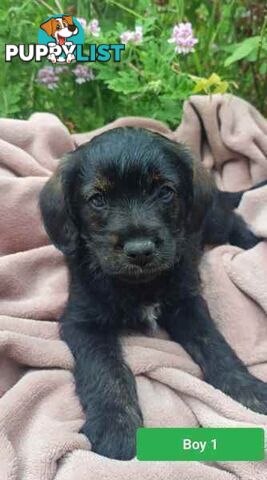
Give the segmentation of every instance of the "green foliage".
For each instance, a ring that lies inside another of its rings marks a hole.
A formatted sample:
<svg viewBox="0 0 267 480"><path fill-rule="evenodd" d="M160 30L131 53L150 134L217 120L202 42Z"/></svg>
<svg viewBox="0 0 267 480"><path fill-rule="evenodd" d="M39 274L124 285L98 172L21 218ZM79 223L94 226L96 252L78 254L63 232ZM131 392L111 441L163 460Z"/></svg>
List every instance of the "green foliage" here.
<svg viewBox="0 0 267 480"><path fill-rule="evenodd" d="M193 0L189 3L182 0L78 0L72 4L71 0L13 0L12 5L9 0L2 0L0 7L1 28L0 35L1 50L0 87L0 117L28 118L34 111L49 111L54 113L73 131L84 131L98 127L120 116L131 115L149 116L166 122L174 128L181 119L183 101L193 94L213 94L233 91L255 104L266 115L267 60L266 18L264 14L264 2L244 0L229 0L223 1ZM50 90L44 85L40 85L37 80L38 71L45 66L52 66L48 61L24 63L17 59L11 63L4 63L3 45L7 43L36 43L39 26L48 15L62 12L90 20L97 17L101 27L101 36L94 40L88 33L85 43L117 43L123 31L132 30L137 26L143 26L143 41L139 44L128 43L122 55L122 62L90 63L87 67L93 70L95 79L82 84L76 84L73 71L77 65L69 65L67 71L59 74L60 80L56 89ZM183 56L175 53L173 44L168 43L174 25L183 21L190 21L198 41L194 52Z"/></svg>
<svg viewBox="0 0 267 480"><path fill-rule="evenodd" d="M233 63L241 60L246 58L247 61L254 62L257 60L258 52L261 50L263 54L266 58L267 46L267 38L262 39L260 35L248 38L236 45L234 50L232 54L226 59L224 63L225 67L227 67Z"/></svg>

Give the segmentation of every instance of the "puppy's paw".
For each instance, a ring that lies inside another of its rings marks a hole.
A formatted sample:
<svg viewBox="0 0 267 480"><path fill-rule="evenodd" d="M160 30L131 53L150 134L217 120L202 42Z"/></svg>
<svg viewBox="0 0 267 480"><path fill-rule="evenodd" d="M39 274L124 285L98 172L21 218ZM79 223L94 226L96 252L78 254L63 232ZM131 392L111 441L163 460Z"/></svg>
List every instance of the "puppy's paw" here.
<svg viewBox="0 0 267 480"><path fill-rule="evenodd" d="M237 246L246 250L252 248L264 239L256 236L251 230L249 226L239 214L233 212L231 218L230 216L231 222L231 228L229 232L229 237L228 239L230 244Z"/></svg>
<svg viewBox="0 0 267 480"><path fill-rule="evenodd" d="M256 379L252 379L254 381L248 382L247 386L242 389L239 394L239 401L250 409L254 411L262 414L267 415L267 384Z"/></svg>
<svg viewBox="0 0 267 480"><path fill-rule="evenodd" d="M131 460L136 454L136 431L142 424L142 418L140 412L135 412L131 414L124 412L114 414L111 410L108 418L107 413L103 416L98 418L98 420L87 421L82 430L82 431L89 439L92 445L92 450L100 455L119 460Z"/></svg>
<svg viewBox="0 0 267 480"><path fill-rule="evenodd" d="M238 372L233 372L224 378L224 382L222 387L220 387L223 391L234 399L248 408L254 411L262 414L267 415L267 383L265 383L253 376L247 371Z"/></svg>
<svg viewBox="0 0 267 480"><path fill-rule="evenodd" d="M244 249L247 250L254 247L264 239L255 235L248 229L244 232L242 238L240 239L239 246Z"/></svg>

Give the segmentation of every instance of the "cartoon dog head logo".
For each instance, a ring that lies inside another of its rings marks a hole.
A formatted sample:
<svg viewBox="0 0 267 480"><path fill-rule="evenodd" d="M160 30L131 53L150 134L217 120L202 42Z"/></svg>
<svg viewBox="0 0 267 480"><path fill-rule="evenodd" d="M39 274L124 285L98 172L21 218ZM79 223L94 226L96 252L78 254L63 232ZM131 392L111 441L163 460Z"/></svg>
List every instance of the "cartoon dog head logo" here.
<svg viewBox="0 0 267 480"><path fill-rule="evenodd" d="M54 48L55 53L52 52L47 58L53 63L60 62L64 62L71 63L76 58L73 52L75 51L75 45L84 43L84 33L82 27L76 18L69 15L56 15L49 18L41 24L38 37L38 43L46 44L50 47L59 46ZM60 50L62 54L57 54ZM72 49L73 53L69 53Z"/></svg>
<svg viewBox="0 0 267 480"><path fill-rule="evenodd" d="M40 28L44 30L48 35L56 39L56 43L60 45L64 45L68 38L78 34L78 29L76 25L73 21L73 16L64 16L60 18L51 18L45 22L40 25Z"/></svg>

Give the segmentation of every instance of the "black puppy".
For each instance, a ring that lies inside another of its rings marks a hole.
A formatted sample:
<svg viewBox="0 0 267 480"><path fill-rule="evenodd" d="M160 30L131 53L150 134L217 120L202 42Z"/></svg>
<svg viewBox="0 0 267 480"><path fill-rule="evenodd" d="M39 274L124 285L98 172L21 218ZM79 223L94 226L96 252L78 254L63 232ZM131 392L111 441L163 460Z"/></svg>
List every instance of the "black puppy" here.
<svg viewBox="0 0 267 480"><path fill-rule="evenodd" d="M248 229L242 219L232 212L239 194L222 194L216 189L210 176L199 162L195 161L185 147L147 130L127 127L114 129L102 134L67 156L41 192L40 205L46 229L53 243L65 254L70 272L69 300L61 320L61 334L74 355L76 363L75 372L76 388L86 415L83 431L91 441L93 450L103 455L119 459L131 459L135 454L135 430L142 425L142 414L139 408L134 377L123 358L118 336L123 329L144 330L156 323L166 329L172 339L180 343L200 366L206 381L255 411L267 414L267 384L253 377L216 328L210 316L206 303L202 297L198 267L203 244L207 242L220 244L231 241L247 249L259 241Z"/></svg>

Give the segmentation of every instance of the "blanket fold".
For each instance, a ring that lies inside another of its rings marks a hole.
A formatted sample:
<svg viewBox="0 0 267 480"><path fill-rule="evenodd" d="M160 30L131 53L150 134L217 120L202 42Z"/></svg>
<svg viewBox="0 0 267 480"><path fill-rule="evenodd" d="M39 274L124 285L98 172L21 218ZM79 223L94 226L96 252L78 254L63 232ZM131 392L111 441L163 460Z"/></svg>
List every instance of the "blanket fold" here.
<svg viewBox="0 0 267 480"><path fill-rule="evenodd" d="M233 191L248 188L267 177L267 122L253 106L241 99L228 95L213 95L212 97L194 96L185 102L182 122L175 131L154 120L136 117L121 118L106 126L88 133L71 135L55 115L43 113L33 114L28 121L0 119L0 419L0 480L133 480L137 479L156 480L261 480L267 479L267 462L202 463L198 462L140 462L135 459L125 462L107 459L90 451L90 443L79 431L85 419L76 393L72 373L73 359L65 343L60 339L57 321L66 303L68 279L63 256L50 243L42 224L38 207L38 194L49 176L53 173L62 155L107 129L126 125L141 126L163 134L174 140L184 142L212 173L220 189ZM203 381L201 371L180 345L171 342L163 331L155 336L130 335L121 337L124 354L136 377L138 394L146 426L223 426L259 426L267 429L267 417L251 411ZM253 374L267 382L267 242L262 240L255 248L247 251L228 245L210 249L204 254L201 266L201 274L204 294L213 317L219 328ZM257 235L267 238L267 187L262 187L244 194L239 210Z"/></svg>

